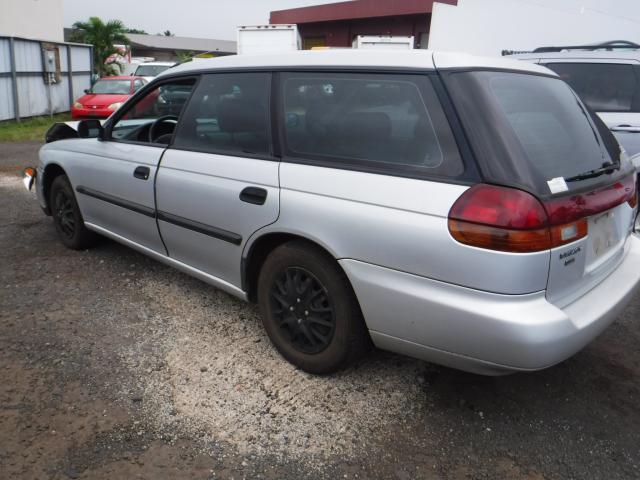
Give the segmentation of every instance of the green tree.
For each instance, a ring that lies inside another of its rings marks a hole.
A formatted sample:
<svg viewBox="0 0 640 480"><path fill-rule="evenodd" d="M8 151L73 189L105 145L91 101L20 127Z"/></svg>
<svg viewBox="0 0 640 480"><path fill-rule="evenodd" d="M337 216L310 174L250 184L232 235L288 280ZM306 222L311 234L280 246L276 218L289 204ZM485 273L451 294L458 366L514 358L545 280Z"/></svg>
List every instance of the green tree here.
<svg viewBox="0 0 640 480"><path fill-rule="evenodd" d="M133 28L125 28L125 33L138 34L148 35L148 34L145 30L141 29Z"/></svg>
<svg viewBox="0 0 640 480"><path fill-rule="evenodd" d="M99 76L105 76L117 74L119 70L119 63L114 60L109 60L109 57L120 52L114 45L122 45L129 46L129 40L126 36L126 28L120 20L110 20L105 23L98 17L90 17L86 22L78 21L73 24L74 32L72 36L73 40L78 42L91 44L93 45L94 65Z"/></svg>
<svg viewBox="0 0 640 480"><path fill-rule="evenodd" d="M177 58L179 63L184 63L192 60L196 53L192 51L186 52L188 51L176 51L174 52Z"/></svg>

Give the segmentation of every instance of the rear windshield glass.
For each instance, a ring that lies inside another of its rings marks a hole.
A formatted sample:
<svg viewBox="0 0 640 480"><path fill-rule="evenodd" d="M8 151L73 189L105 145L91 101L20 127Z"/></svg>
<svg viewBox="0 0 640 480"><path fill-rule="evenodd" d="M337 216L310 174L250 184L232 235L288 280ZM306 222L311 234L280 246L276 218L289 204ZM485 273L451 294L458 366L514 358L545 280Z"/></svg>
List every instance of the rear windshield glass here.
<svg viewBox="0 0 640 480"><path fill-rule="evenodd" d="M447 81L454 93L453 98L462 115L462 120L470 137L483 172L488 179L499 183L516 184L541 195L563 192L562 180L570 178L602 167L605 162L617 163L618 159L610 155L598 128L586 108L567 84L556 78L534 75L505 72L465 72L448 74ZM607 179L599 177L576 182L569 182L564 190L601 182Z"/></svg>
<svg viewBox="0 0 640 480"><path fill-rule="evenodd" d="M170 66L162 65L142 65L137 68L135 75L138 76L145 76L154 77L158 75L166 70L170 68Z"/></svg>
<svg viewBox="0 0 640 480"><path fill-rule="evenodd" d="M546 66L554 71L573 88L591 109L598 112L640 112L640 91L636 74L632 65L618 64L557 63L550 63Z"/></svg>
<svg viewBox="0 0 640 480"><path fill-rule="evenodd" d="M100 80L95 83L92 89L92 93L97 94L129 94L131 90L131 80Z"/></svg>

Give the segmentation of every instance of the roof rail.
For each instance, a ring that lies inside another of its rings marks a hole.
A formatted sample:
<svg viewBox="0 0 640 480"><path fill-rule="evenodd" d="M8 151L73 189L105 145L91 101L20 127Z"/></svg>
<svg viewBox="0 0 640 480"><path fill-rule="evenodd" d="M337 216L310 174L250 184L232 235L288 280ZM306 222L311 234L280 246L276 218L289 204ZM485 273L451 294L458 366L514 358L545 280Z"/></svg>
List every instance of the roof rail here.
<svg viewBox="0 0 640 480"><path fill-rule="evenodd" d="M564 50L587 50L591 51L600 50L606 50L610 51L619 49L630 50L640 49L640 45L633 42L622 40L615 40L593 45L571 46L543 47L536 48L532 53L545 53L560 52Z"/></svg>

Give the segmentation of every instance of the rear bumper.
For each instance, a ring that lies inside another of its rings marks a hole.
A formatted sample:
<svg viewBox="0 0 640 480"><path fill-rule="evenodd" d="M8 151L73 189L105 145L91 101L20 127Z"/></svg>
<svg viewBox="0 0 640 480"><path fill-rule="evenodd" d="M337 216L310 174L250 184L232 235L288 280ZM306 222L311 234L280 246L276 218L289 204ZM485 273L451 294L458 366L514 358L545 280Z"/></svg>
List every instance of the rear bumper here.
<svg viewBox="0 0 640 480"><path fill-rule="evenodd" d="M640 237L632 236L627 243L624 258L616 270L592 290L569 305L561 309L548 302L543 291L526 295L504 295L485 292L449 284L352 260L340 261L352 283L362 309L373 340L378 347L460 369L482 374L496 375L519 371L539 370L560 362L576 353L598 336L625 308L640 284Z"/></svg>

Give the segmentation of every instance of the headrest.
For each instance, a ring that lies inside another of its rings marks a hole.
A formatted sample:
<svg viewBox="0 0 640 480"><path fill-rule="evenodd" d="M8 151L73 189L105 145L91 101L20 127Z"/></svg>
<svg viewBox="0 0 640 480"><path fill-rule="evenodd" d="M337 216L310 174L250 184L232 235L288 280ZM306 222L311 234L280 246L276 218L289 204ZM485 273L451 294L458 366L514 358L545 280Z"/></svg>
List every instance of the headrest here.
<svg viewBox="0 0 640 480"><path fill-rule="evenodd" d="M386 113L380 112L360 112L358 113L351 113L344 116L338 123L335 133L341 138L352 141L383 141L390 138L392 129L390 118Z"/></svg>
<svg viewBox="0 0 640 480"><path fill-rule="evenodd" d="M217 111L218 125L221 131L229 133L252 132L262 132L266 130L266 114L265 107L257 102L241 99L223 99L218 105Z"/></svg>

